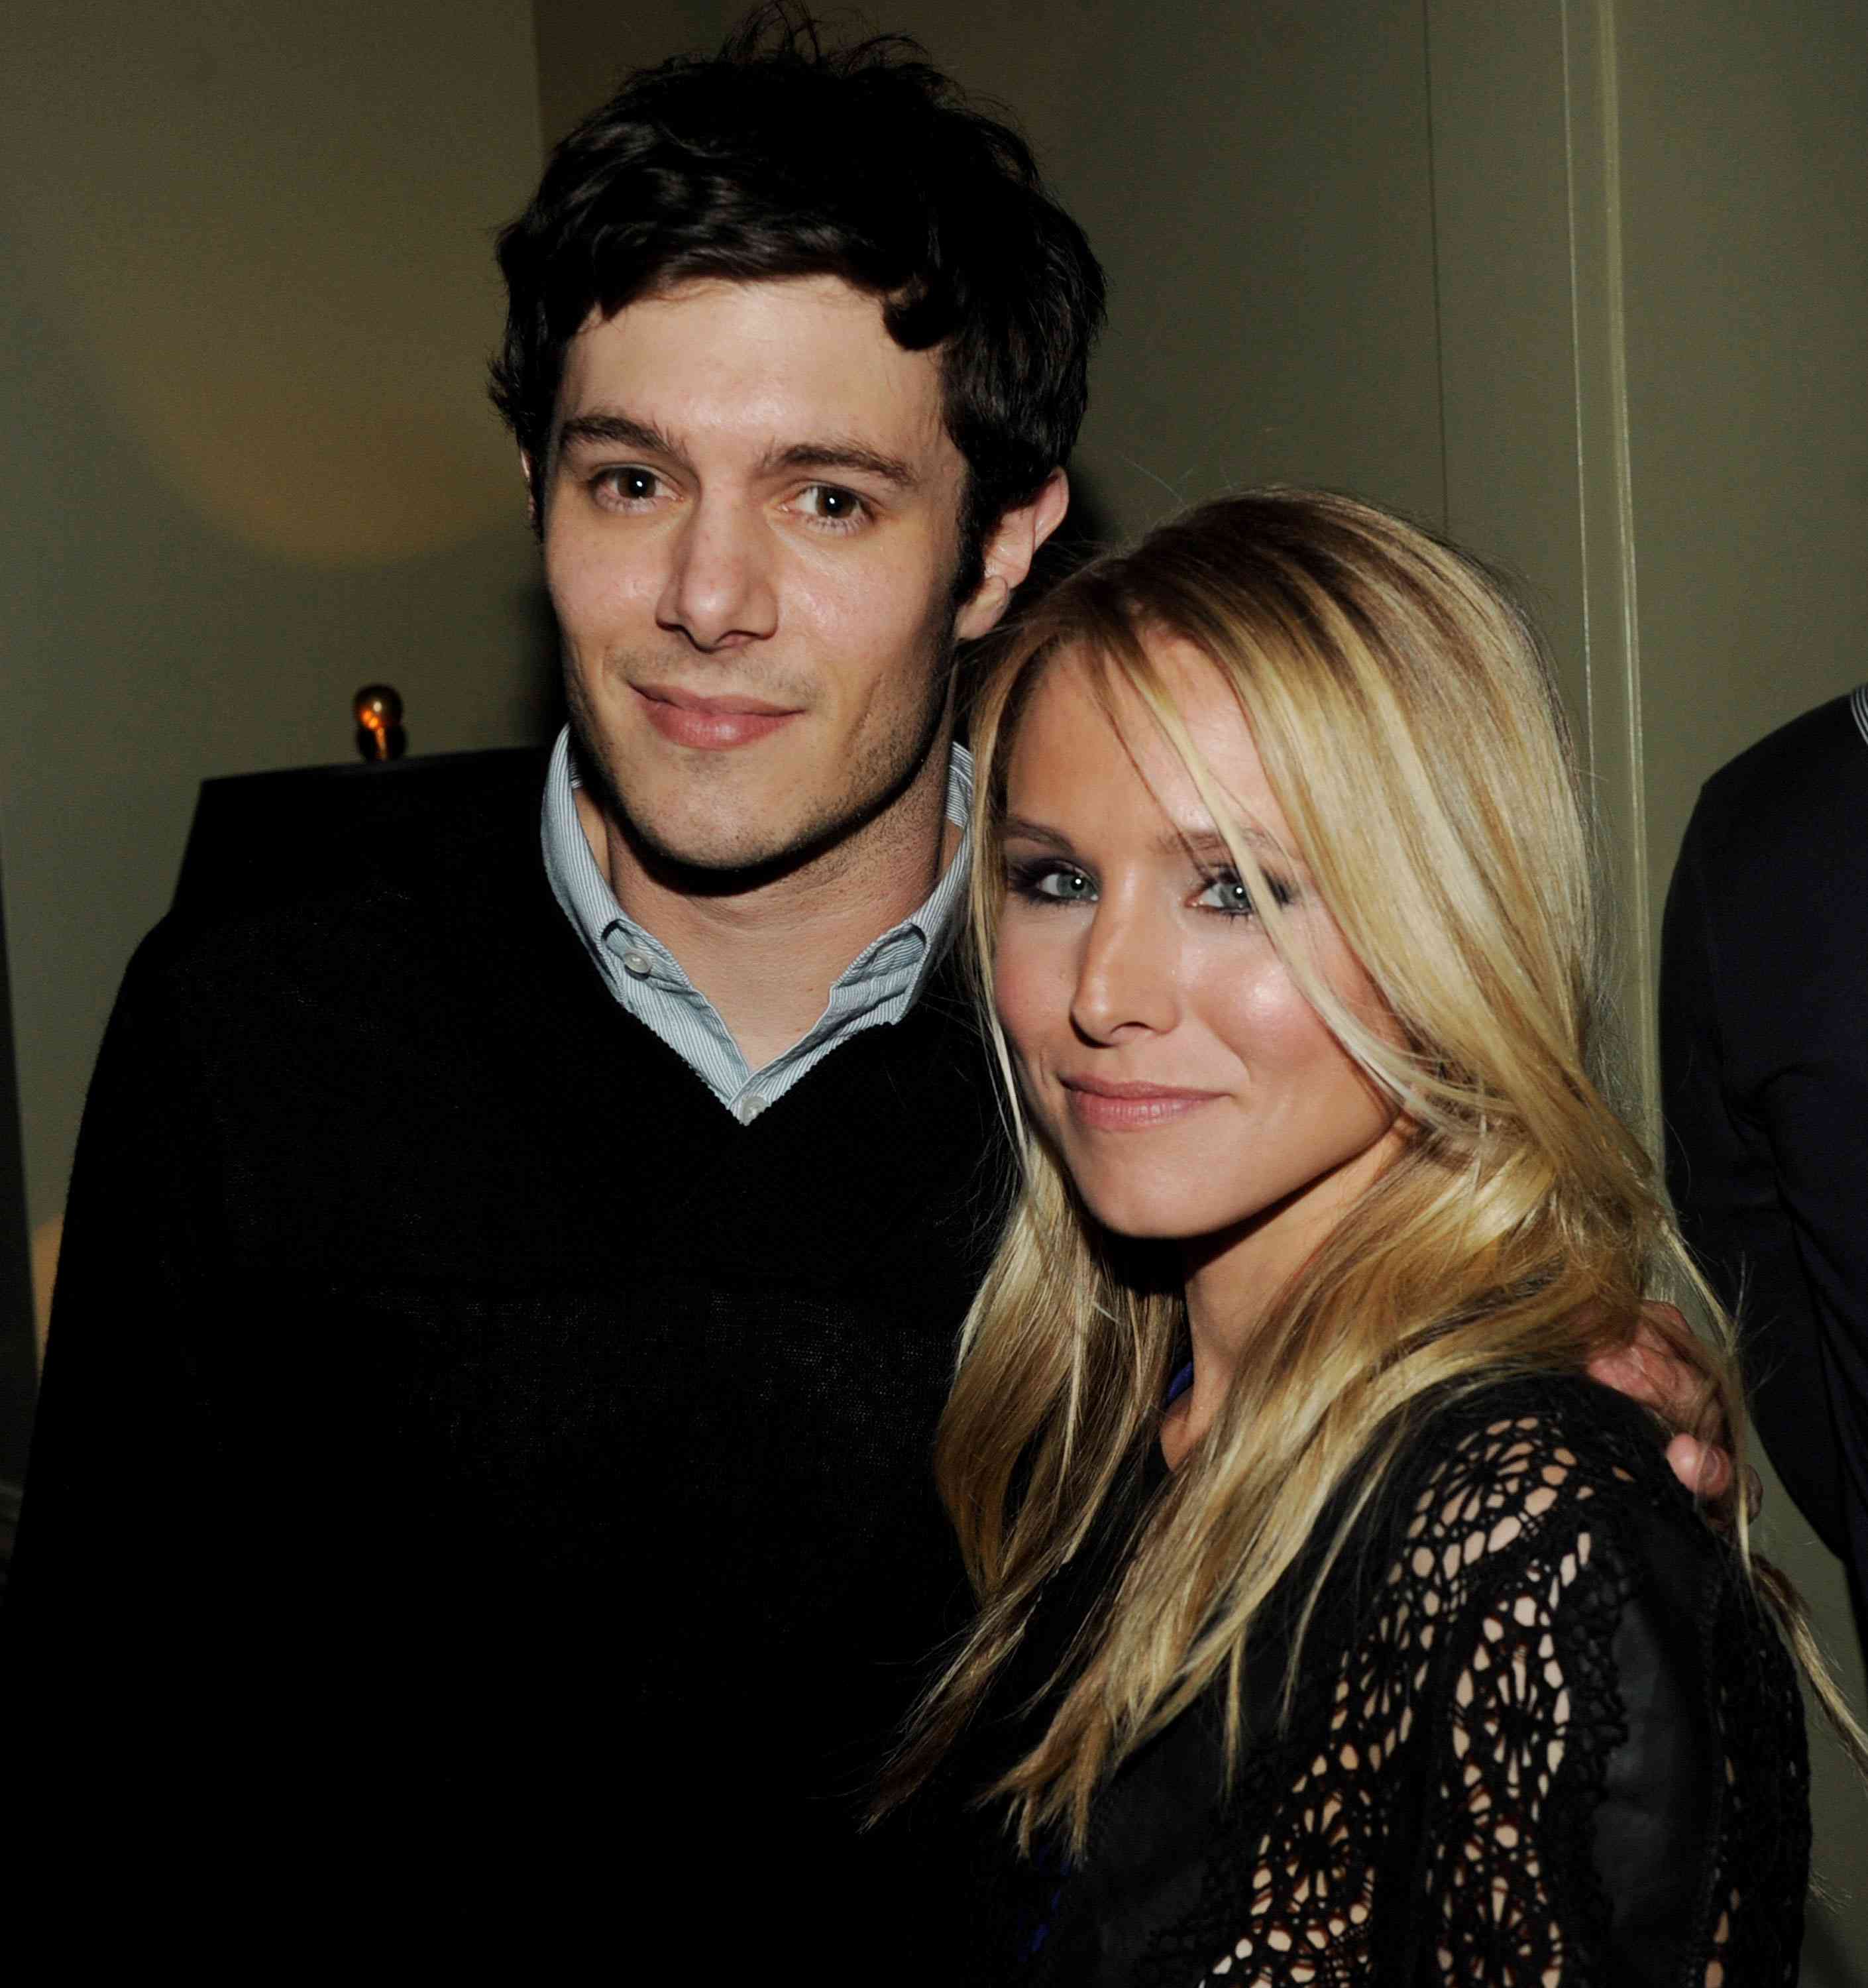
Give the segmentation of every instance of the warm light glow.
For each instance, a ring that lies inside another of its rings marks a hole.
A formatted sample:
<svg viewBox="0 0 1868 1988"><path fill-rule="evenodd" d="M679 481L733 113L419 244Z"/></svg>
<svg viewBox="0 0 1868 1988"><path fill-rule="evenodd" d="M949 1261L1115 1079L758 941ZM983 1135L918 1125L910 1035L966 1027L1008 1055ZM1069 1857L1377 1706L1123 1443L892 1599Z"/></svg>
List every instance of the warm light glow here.
<svg viewBox="0 0 1868 1988"><path fill-rule="evenodd" d="M506 441L484 407L481 367L498 332L501 306L490 232L524 195L510 181L511 149L461 139L500 107L480 102L491 79L448 63L418 11L354 30L336 61L328 25L283 8L83 8L32 5L10 23L0 77L0 196L29 251L39 307L66 323L104 397L188 505L238 542L292 563L327 569L377 566L459 545L518 515L521 502Z"/></svg>
<svg viewBox="0 0 1868 1988"><path fill-rule="evenodd" d="M65 1218L62 1213L39 1224L32 1232L30 1246L31 1270L35 1313L35 1349L39 1362L42 1368Z"/></svg>

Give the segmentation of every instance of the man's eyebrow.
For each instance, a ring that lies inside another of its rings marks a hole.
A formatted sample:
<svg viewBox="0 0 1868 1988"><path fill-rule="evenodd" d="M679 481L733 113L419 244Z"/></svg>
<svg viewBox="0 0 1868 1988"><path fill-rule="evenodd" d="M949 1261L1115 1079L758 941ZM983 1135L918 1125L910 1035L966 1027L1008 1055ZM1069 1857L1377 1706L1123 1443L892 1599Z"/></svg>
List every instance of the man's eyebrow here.
<svg viewBox="0 0 1868 1988"><path fill-rule="evenodd" d="M762 474L789 470L825 471L841 470L873 477L908 494L920 488L922 477L906 460L880 452L853 440L831 438L797 443L769 450L760 465Z"/></svg>
<svg viewBox="0 0 1868 1988"><path fill-rule="evenodd" d="M910 463L850 439L830 438L771 448L760 461L758 473L767 475L785 471L841 471L867 475L910 494L920 487L922 478ZM682 451L670 437L653 424L616 410L598 409L567 419L558 433L560 451L577 447L623 447L677 461L682 460Z"/></svg>
<svg viewBox="0 0 1868 1988"><path fill-rule="evenodd" d="M559 431L558 442L560 451L577 446L620 446L679 460L681 451L664 433L654 426L617 411L596 410L569 418Z"/></svg>

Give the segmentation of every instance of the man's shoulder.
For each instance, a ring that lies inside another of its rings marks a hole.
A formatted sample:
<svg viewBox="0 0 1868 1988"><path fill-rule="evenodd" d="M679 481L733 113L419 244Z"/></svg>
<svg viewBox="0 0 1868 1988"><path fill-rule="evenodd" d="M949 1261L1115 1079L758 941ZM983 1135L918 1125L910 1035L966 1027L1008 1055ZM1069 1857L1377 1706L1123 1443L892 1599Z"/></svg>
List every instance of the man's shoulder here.
<svg viewBox="0 0 1868 1988"><path fill-rule="evenodd" d="M1738 831L1746 840L1804 834L1830 814L1859 809L1868 791L1868 685L1799 715L1738 754L1705 781L1695 813L1694 831L1701 834Z"/></svg>
<svg viewBox="0 0 1868 1988"><path fill-rule="evenodd" d="M223 792L204 796L174 905L139 946L125 979L127 994L155 994L187 1006L235 1004L271 987L306 990L323 982L356 986L470 948L494 965L553 908L543 873L538 827L543 756L530 752L463 756L432 772L421 762L353 786L300 786L300 776L214 784Z"/></svg>
<svg viewBox="0 0 1868 1988"><path fill-rule="evenodd" d="M1868 689L1808 711L1741 753L1705 782L1684 832L1671 896L1679 900L1670 918L1688 914L1708 927L1724 979L1736 987L1772 988L1778 1023L1791 1021L1780 997L1792 994L1797 1031L1832 997L1826 990L1836 972L1850 981L1860 973L1860 927L1852 911L1868 884L1868 837L1862 827L1868 803ZM1788 972L1786 948L1793 948L1799 968Z"/></svg>

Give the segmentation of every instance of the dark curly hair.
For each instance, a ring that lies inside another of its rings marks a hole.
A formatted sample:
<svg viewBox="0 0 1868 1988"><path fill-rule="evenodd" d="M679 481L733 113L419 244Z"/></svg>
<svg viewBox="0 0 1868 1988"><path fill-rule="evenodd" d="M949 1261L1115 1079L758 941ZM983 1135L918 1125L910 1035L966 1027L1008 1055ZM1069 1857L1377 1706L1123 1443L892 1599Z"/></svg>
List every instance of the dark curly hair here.
<svg viewBox="0 0 1868 1988"><path fill-rule="evenodd" d="M940 350L946 428L968 465L957 595L978 584L985 542L1005 510L1029 499L1070 453L1087 401L1087 357L1105 311L1103 275L1083 232L1045 191L1029 147L1011 127L975 108L911 40L890 35L826 49L816 22L786 0L752 12L714 57L679 57L638 73L555 149L532 204L498 238L510 303L504 344L490 367L493 401L542 476L566 350L594 309L606 318L642 296L687 279L711 277L747 282L829 273L880 299L889 334L907 350Z"/></svg>

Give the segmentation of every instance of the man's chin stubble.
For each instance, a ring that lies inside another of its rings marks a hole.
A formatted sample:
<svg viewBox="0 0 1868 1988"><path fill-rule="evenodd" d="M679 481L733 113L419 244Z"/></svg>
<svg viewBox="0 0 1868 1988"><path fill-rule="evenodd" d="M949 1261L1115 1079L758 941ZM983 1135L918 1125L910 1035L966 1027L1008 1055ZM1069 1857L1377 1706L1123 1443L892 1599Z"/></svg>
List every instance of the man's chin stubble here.
<svg viewBox="0 0 1868 1988"><path fill-rule="evenodd" d="M725 898L762 888L808 867L860 835L903 799L926 767L941 734L947 705L946 680L926 708L905 746L897 734L894 749L880 753L885 770L867 792L858 789L783 839L760 839L753 832L726 847L701 848L669 838L627 805L610 758L603 750L575 670L565 671L567 708L579 769L613 827L625 841L633 859L659 886L683 895Z"/></svg>
<svg viewBox="0 0 1868 1988"><path fill-rule="evenodd" d="M926 766L933 741L923 746L904 768L870 791L843 796L838 803L781 837L761 834L755 825L748 824L745 833L723 839L671 835L628 805L607 757L593 746L573 717L573 732L579 767L611 830L622 839L633 863L659 887L681 895L724 898L759 890L822 861L843 845L852 842L900 802Z"/></svg>

